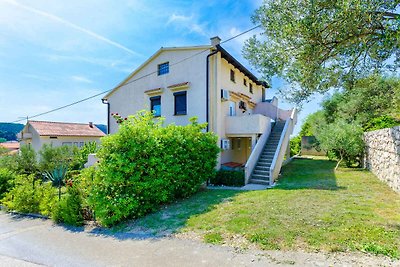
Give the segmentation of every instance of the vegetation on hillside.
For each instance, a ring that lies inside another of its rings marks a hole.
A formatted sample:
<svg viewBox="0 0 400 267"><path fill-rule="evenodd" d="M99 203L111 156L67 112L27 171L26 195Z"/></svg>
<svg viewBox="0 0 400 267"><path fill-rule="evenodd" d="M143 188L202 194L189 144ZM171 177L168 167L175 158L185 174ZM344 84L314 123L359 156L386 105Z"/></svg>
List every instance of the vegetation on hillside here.
<svg viewBox="0 0 400 267"><path fill-rule="evenodd" d="M22 130L24 126L23 124L13 123L0 123L0 139L4 137L5 141L12 141L17 140L16 134Z"/></svg>

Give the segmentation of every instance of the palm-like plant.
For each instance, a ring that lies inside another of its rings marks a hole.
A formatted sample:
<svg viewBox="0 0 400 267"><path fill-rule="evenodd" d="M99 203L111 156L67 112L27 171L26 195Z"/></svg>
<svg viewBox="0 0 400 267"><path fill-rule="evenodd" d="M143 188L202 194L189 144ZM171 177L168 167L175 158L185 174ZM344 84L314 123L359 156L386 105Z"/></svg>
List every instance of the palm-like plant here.
<svg viewBox="0 0 400 267"><path fill-rule="evenodd" d="M53 186L57 186L58 188L58 196L60 201L61 195L61 188L64 182L65 177L68 169L68 167L62 165L57 167L52 171L45 171L43 174L45 178L51 181L52 181Z"/></svg>

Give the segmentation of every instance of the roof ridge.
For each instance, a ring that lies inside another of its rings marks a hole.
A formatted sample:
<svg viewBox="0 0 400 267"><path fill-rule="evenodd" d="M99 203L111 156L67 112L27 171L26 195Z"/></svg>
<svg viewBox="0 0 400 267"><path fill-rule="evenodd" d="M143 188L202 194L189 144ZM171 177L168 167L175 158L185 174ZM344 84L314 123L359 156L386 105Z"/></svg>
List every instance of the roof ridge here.
<svg viewBox="0 0 400 267"><path fill-rule="evenodd" d="M53 123L68 124L86 125L89 125L89 122L85 123L69 122L64 122L48 121L42 121L32 120L28 120L28 122L32 122L47 123ZM93 125L96 125L94 122Z"/></svg>

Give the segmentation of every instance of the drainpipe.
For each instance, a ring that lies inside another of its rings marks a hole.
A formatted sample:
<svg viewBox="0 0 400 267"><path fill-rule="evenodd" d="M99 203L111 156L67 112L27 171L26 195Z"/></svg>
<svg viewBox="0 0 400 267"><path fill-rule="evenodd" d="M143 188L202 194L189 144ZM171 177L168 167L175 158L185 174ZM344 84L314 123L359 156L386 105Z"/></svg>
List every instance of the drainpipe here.
<svg viewBox="0 0 400 267"><path fill-rule="evenodd" d="M102 103L107 105L107 134L111 133L110 132L110 104L107 99L102 99Z"/></svg>
<svg viewBox="0 0 400 267"><path fill-rule="evenodd" d="M207 125L206 130L208 133L209 129L209 58L219 52L217 50L207 55L206 62L206 119Z"/></svg>

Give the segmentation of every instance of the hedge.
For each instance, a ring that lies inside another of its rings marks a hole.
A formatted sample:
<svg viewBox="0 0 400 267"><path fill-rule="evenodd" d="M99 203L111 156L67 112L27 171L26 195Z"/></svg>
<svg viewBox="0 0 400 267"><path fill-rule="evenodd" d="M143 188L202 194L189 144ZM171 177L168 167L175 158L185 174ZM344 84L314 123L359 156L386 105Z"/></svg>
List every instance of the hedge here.
<svg viewBox="0 0 400 267"><path fill-rule="evenodd" d="M241 171L219 170L216 175L216 176L210 179L210 183L214 185L237 186L244 186L245 182L244 175L244 173L245 172Z"/></svg>
<svg viewBox="0 0 400 267"><path fill-rule="evenodd" d="M124 119L117 114L113 116L120 125L119 131L115 134L102 138L102 146L97 154L100 161L93 182L93 187L88 199L95 212L97 220L104 226L112 225L126 219L140 217L159 208L160 204L167 203L179 198L187 197L195 193L204 182L215 175L215 168L219 151L216 134L203 132L206 125L197 123L195 119L191 119L191 124L184 126L169 125L163 128L163 119L154 118L151 113L143 111Z"/></svg>

